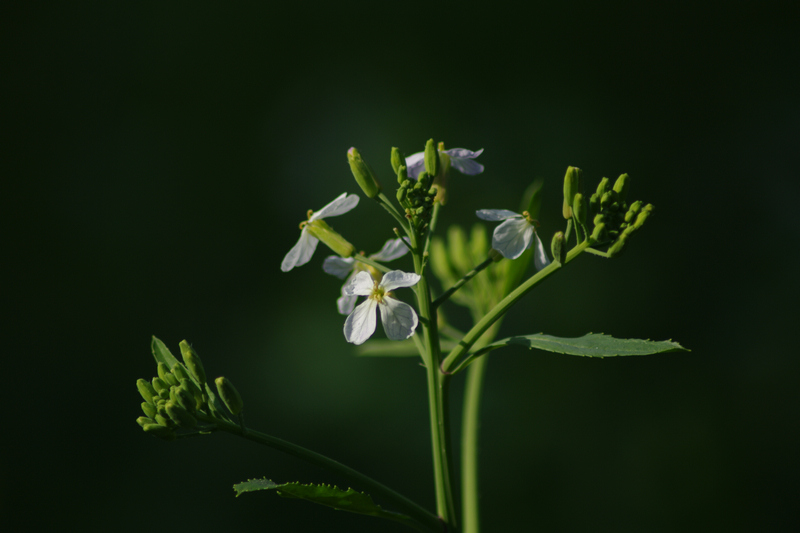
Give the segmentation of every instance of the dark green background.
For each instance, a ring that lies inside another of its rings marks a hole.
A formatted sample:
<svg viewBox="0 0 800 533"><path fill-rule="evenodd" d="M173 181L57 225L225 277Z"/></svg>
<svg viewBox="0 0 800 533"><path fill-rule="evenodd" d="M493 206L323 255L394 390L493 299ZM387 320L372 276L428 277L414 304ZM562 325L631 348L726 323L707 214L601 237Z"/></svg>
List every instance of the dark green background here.
<svg viewBox="0 0 800 533"><path fill-rule="evenodd" d="M14 530L163 531L405 531L401 526L260 493L234 498L231 484L250 478L348 483L272 450L224 435L169 443L145 436L133 420L140 415L135 379L155 374L148 343L154 333L174 349L183 337L193 342L211 375L226 374L242 390L250 425L338 459L433 507L433 491L423 370L411 359L358 359L340 334L344 318L334 312L340 281L321 273L322 247L309 264L284 275L279 262L296 240L298 222L342 192L357 192L344 153L355 145L389 184L389 147L417 152L431 136L450 147L485 148L481 177L455 177L441 223L472 225L476 208L517 208L521 191L536 176L547 179L541 233L547 241L560 227L561 180L568 164L582 167L587 184L628 171L634 178L632 195L656 204L656 214L617 260L582 257L513 310L502 331L576 336L590 331L682 342L692 353L597 361L511 348L491 355L481 439L484 531L634 532L792 530L797 524L798 435L797 258L798 133L797 20L790 3L710 3L562 2L555 4L275 3L237 6L191 2L9 5L2 8L2 114L6 364L0 481L0 517ZM388 236L393 221L364 198L356 211L331 223L360 249L376 251ZM453 390L456 420L461 378Z"/></svg>

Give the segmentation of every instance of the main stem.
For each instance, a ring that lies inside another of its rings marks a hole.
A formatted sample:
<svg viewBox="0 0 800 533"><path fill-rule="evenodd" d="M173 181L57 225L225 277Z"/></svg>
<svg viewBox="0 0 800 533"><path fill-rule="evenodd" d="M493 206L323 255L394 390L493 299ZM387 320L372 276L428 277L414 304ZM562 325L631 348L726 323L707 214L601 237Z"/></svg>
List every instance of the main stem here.
<svg viewBox="0 0 800 533"><path fill-rule="evenodd" d="M449 452L449 433L447 395L448 377L439 371L441 358L437 327L436 313L431 304L431 294L423 268L423 255L416 241L412 245L415 250L414 257L415 271L421 276L417 286L417 294L418 304L425 343L425 352L423 356L426 367L432 443L437 508L437 512L446 525L448 533L456 531L457 524L453 496L452 467Z"/></svg>

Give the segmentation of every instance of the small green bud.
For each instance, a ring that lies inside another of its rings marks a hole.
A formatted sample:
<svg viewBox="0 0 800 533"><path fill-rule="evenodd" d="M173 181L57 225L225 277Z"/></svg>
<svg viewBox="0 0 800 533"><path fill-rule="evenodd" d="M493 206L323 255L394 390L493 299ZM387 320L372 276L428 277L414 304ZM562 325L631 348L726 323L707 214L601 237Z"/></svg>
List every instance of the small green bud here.
<svg viewBox="0 0 800 533"><path fill-rule="evenodd" d="M152 381L153 388L161 395L162 391L166 391L169 392L170 385L158 377L154 377Z"/></svg>
<svg viewBox="0 0 800 533"><path fill-rule="evenodd" d="M233 415L237 415L242 411L243 403L240 395L236 389L228 379L224 377L218 377L215 381L216 386L223 401Z"/></svg>
<svg viewBox="0 0 800 533"><path fill-rule="evenodd" d="M169 401L166 405L166 410L171 420L180 427L187 428L193 428L196 424L196 419L186 410L175 402Z"/></svg>
<svg viewBox="0 0 800 533"><path fill-rule="evenodd" d="M635 201L630 207L625 215L624 221L630 224L634 219L641 209L642 203L641 201Z"/></svg>
<svg viewBox="0 0 800 533"><path fill-rule="evenodd" d="M628 234L623 233L606 252L609 257L613 257L619 254L624 246L628 237Z"/></svg>
<svg viewBox="0 0 800 533"><path fill-rule="evenodd" d="M309 233L321 241L337 254L345 258L351 257L355 251L355 247L334 230L322 219L318 219L310 222L305 226Z"/></svg>
<svg viewBox="0 0 800 533"><path fill-rule="evenodd" d="M165 427L170 428L175 425L174 424L170 418L166 417L159 413L159 414L156 415L155 419L158 424Z"/></svg>
<svg viewBox="0 0 800 533"><path fill-rule="evenodd" d="M551 252L555 261L557 261L563 264L565 260L566 256L566 247L564 241L564 233L559 231L553 237L551 244Z"/></svg>
<svg viewBox="0 0 800 533"><path fill-rule="evenodd" d="M172 374L175 376L179 383L181 379L189 379L190 377L187 369L182 363L178 362L172 369Z"/></svg>
<svg viewBox="0 0 800 533"><path fill-rule="evenodd" d="M157 409L152 403L144 402L141 405L144 414L148 417L152 419L157 415Z"/></svg>
<svg viewBox="0 0 800 533"><path fill-rule="evenodd" d="M403 155L397 147L392 147L391 152L391 164L394 172L397 174L400 172L400 167L406 166L405 159Z"/></svg>
<svg viewBox="0 0 800 533"><path fill-rule="evenodd" d="M651 204L647 204L638 215L634 224L633 225L634 230L638 229L642 226L653 211L655 207Z"/></svg>
<svg viewBox="0 0 800 533"><path fill-rule="evenodd" d="M628 174L621 174L614 184L613 190L617 192L620 200L624 201L626 198L630 183L630 178Z"/></svg>
<svg viewBox="0 0 800 533"><path fill-rule="evenodd" d="M601 223L596 225L590 239L594 242L599 243L605 242L607 239L607 235L605 223Z"/></svg>
<svg viewBox="0 0 800 533"><path fill-rule="evenodd" d="M366 162L362 159L360 154L356 148L352 147L347 152L348 161L352 172L357 182L368 198L373 198L380 193L381 188L372 170Z"/></svg>
<svg viewBox="0 0 800 533"><path fill-rule="evenodd" d="M156 436L165 440L174 440L176 437L175 433L170 429L166 427L159 424L148 424L143 427L143 430L147 433Z"/></svg>
<svg viewBox="0 0 800 533"><path fill-rule="evenodd" d="M185 409L192 415L196 410L196 400L192 393L187 390L181 386L181 387L175 389L175 397L176 401L181 407Z"/></svg>
<svg viewBox="0 0 800 533"><path fill-rule="evenodd" d="M156 422L150 417L146 417L142 416L144 417L138 417L136 421L142 427L143 427L148 424L155 424Z"/></svg>
<svg viewBox="0 0 800 533"><path fill-rule="evenodd" d="M600 224L605 222L605 215L601 214L597 214L594 218L593 223L596 226Z"/></svg>
<svg viewBox="0 0 800 533"><path fill-rule="evenodd" d="M407 193L407 188L402 186L397 190L396 196L398 201L401 205L406 201Z"/></svg>
<svg viewBox="0 0 800 533"><path fill-rule="evenodd" d="M166 376L170 374L169 366L162 362L158 362L157 369L158 377L160 378L165 382L169 383L169 382Z"/></svg>
<svg viewBox="0 0 800 533"><path fill-rule="evenodd" d="M609 179L605 177L604 176L598 185L596 192L597 197L600 198L604 195L608 188Z"/></svg>
<svg viewBox="0 0 800 533"><path fill-rule="evenodd" d="M588 214L588 208L587 203L584 197L581 193L577 193L574 197L572 206L573 214L581 225L585 225L587 220Z"/></svg>
<svg viewBox="0 0 800 533"><path fill-rule="evenodd" d="M196 382L202 385L206 382L206 376L202 362L197 354L185 339L180 342L180 347L184 362L187 368Z"/></svg>
<svg viewBox="0 0 800 533"><path fill-rule="evenodd" d="M575 194L579 193L582 172L580 168L569 166L566 172L564 180L564 201L562 211L563 216L565 219L569 219L573 217L572 208Z"/></svg>
<svg viewBox="0 0 800 533"><path fill-rule="evenodd" d="M407 181L409 181L408 176L407 169L405 165L401 165L398 169L397 173L397 178L398 184L402 185Z"/></svg>
<svg viewBox="0 0 800 533"><path fill-rule="evenodd" d="M145 401L149 403L154 403L154 397L158 397L158 394L151 384L144 379L137 379L137 388Z"/></svg>
<svg viewBox="0 0 800 533"><path fill-rule="evenodd" d="M190 379L181 379L181 387L189 392L195 399L195 400L200 401L202 398L203 393L194 381Z"/></svg>
<svg viewBox="0 0 800 533"><path fill-rule="evenodd" d="M611 191L607 191L602 195L600 204L602 208L609 208L613 202L614 200L614 196Z"/></svg>
<svg viewBox="0 0 800 533"><path fill-rule="evenodd" d="M436 144L433 139L429 139L426 144L424 155L424 162L426 171L432 176L436 176L438 173L440 168L439 153Z"/></svg>

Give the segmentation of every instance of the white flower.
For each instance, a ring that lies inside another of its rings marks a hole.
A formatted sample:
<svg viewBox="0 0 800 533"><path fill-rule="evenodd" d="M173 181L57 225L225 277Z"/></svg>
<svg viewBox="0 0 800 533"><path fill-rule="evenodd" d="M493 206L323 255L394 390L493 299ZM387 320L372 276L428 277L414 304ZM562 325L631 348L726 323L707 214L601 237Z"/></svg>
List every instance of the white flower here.
<svg viewBox="0 0 800 533"><path fill-rule="evenodd" d="M494 229L492 241L492 247L508 259L516 259L527 249L533 245L534 249L534 261L537 271L550 264L540 239L536 233L534 222L526 210L522 215L508 210L485 209L475 212L479 218L489 221L505 221Z"/></svg>
<svg viewBox="0 0 800 533"><path fill-rule="evenodd" d="M358 296L345 294L345 289L358 272L368 270L375 278L381 274L363 263L357 261L353 258L343 258L339 256L328 256L323 263L323 270L327 273L346 280L342 287L341 295L337 300L337 307L340 314L347 315L353 311ZM388 240L379 252L368 257L373 260L383 262L391 261L405 255L410 249L400 238Z"/></svg>
<svg viewBox="0 0 800 533"><path fill-rule="evenodd" d="M466 175L476 175L484 172L484 166L474 160L483 152L483 148L475 152L461 148L450 149L442 152L450 157L450 165ZM419 152L410 156L405 159L408 176L413 179L417 179L420 173L425 169L424 162L424 152Z"/></svg>
<svg viewBox="0 0 800 533"><path fill-rule="evenodd" d="M341 215L355 208L360 198L354 194L348 195L344 193L317 212L309 211L308 221L301 223L301 236L297 243L287 254L283 260L281 266L282 271L287 272L296 266L300 266L308 262L313 254L319 241L317 238L311 235L306 227L308 223L328 217Z"/></svg>
<svg viewBox="0 0 800 533"><path fill-rule="evenodd" d="M403 340L409 338L414 332L418 324L418 319L414 310L411 306L388 295L392 290L403 287L411 287L419 281L420 275L395 270L384 274L380 282L375 282L369 272L363 271L358 273L345 288L345 293L349 295L362 296L368 296L368 299L356 307L346 320L344 327L344 334L347 341L357 345L364 343L374 332L376 328L376 307L379 308L384 329L388 338L392 340Z"/></svg>

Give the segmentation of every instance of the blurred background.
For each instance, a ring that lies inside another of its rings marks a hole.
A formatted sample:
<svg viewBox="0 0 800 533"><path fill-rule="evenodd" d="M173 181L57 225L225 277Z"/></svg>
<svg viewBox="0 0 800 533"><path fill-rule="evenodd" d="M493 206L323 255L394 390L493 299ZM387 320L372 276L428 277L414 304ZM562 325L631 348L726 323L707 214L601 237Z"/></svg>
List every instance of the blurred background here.
<svg viewBox="0 0 800 533"><path fill-rule="evenodd" d="M372 2L219 4L206 2L68 3L43 8L24 3L2 7L2 117L6 362L4 403L8 422L0 438L0 515L7 531L139 531L142 527L203 531L406 531L402 526L262 493L233 497L232 484L252 478L350 485L345 480L276 452L225 434L167 443L142 433L136 379L156 375L148 344L154 333L176 352L180 339L192 341L210 374L229 376L244 396L248 425L337 459L434 508L424 372L414 359L360 359L343 339L335 304L341 281L322 273L323 245L308 264L285 274L278 269L309 209L318 209L343 192L356 192L345 151L355 145L389 187L391 146L413 154L431 137L451 147L484 148L480 177L454 176L440 224L473 225L477 208L518 208L521 193L534 178L546 179L540 232L546 242L565 225L560 215L562 178L568 165L580 166L589 191L604 176L632 175L631 197L655 204L655 214L615 260L585 255L511 311L500 336L537 332L576 337L590 331L660 340L673 338L692 352L598 361L513 348L493 353L487 376L481 437L483 530L584 532L789 531L797 527L798 434L797 258L798 151L800 112L796 13L789 3L654 3L576 1L549 4ZM374 253L391 235L392 219L363 197L357 210L330 223L360 249ZM463 379L456 378L452 403L457 432Z"/></svg>

